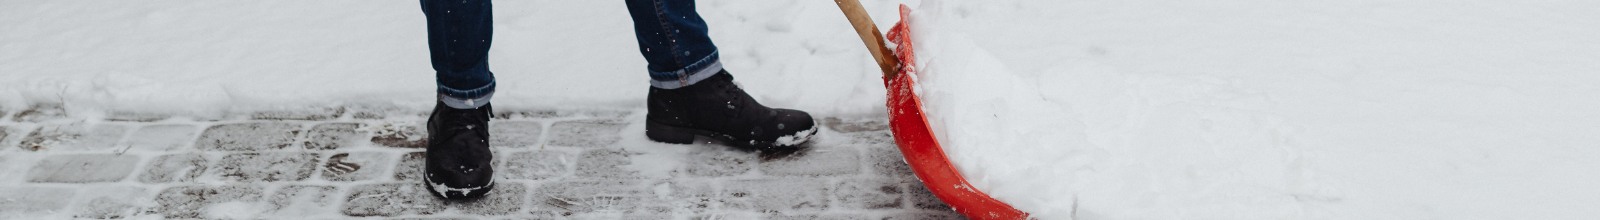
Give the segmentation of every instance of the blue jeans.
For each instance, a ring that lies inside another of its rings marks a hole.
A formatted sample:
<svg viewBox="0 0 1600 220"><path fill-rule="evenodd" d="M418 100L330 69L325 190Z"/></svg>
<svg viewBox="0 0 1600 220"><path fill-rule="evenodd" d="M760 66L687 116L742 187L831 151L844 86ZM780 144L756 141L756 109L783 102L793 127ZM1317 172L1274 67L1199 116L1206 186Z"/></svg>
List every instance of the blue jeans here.
<svg viewBox="0 0 1600 220"><path fill-rule="evenodd" d="M432 65L436 72L440 97L448 106L460 108L473 108L487 103L495 89L495 80L486 61L492 35L492 7L489 0L420 0L426 18L429 48ZM640 51L648 63L647 70L653 87L672 89L694 84L722 70L717 50L707 34L707 25L695 10L694 0L625 0L634 22L634 28Z"/></svg>

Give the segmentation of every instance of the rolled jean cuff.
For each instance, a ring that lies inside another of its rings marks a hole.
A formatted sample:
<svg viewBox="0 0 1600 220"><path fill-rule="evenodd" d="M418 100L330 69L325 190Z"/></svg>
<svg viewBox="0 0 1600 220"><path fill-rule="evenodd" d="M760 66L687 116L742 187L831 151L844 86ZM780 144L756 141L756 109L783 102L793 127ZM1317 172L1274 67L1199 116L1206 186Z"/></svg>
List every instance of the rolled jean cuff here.
<svg viewBox="0 0 1600 220"><path fill-rule="evenodd" d="M475 109L488 104L493 96L493 91L483 96L476 98L469 99L452 97L447 95L441 94L439 96L439 100L447 106L456 109Z"/></svg>
<svg viewBox="0 0 1600 220"><path fill-rule="evenodd" d="M678 70L670 71L648 71L651 78L651 86L663 89L675 89L692 85L713 75L723 70L723 66L720 62L718 52L714 51L705 57Z"/></svg>
<svg viewBox="0 0 1600 220"><path fill-rule="evenodd" d="M488 103L495 90L496 84L492 79L486 85L476 88L463 90L451 88L441 84L438 85L438 89L439 99L449 106L454 108L463 109L467 109L476 108Z"/></svg>
<svg viewBox="0 0 1600 220"><path fill-rule="evenodd" d="M457 89L448 87L442 83L438 84L438 88L437 92L440 94L463 99L472 99L482 97L494 92L496 85L495 80L491 79L485 85L477 88L465 89Z"/></svg>

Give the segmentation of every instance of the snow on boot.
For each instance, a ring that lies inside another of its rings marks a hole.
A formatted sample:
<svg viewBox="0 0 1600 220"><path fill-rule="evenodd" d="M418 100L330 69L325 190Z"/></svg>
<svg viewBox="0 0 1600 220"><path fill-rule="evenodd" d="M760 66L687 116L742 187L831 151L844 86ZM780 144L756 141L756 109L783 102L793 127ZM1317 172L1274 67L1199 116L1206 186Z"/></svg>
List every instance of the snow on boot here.
<svg viewBox="0 0 1600 220"><path fill-rule="evenodd" d="M488 123L491 112L489 104L475 109L457 109L449 107L441 102L437 104L427 123L427 127L429 138L424 168L426 188L435 195L448 199L476 198L482 196L494 187L493 171L491 164L492 156L488 141Z"/></svg>
<svg viewBox="0 0 1600 220"><path fill-rule="evenodd" d="M665 143L684 144L692 143L696 135L718 139L730 145L761 150L772 149L789 149L808 141L817 130L813 118L807 113L799 110L769 108L758 103L733 82L733 77L724 70L695 84L675 89L650 88L648 98L648 112L646 118L646 136L652 140Z"/></svg>

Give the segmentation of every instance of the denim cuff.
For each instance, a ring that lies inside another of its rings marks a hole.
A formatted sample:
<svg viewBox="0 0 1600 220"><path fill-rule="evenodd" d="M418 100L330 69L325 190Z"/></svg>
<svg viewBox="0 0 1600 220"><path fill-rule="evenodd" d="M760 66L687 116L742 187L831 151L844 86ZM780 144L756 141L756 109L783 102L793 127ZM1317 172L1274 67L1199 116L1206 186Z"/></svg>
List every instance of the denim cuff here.
<svg viewBox="0 0 1600 220"><path fill-rule="evenodd" d="M675 89L688 86L710 77L723 70L723 66L720 62L718 51L714 51L705 57L678 70L670 71L648 71L651 78L651 86L663 89Z"/></svg>
<svg viewBox="0 0 1600 220"><path fill-rule="evenodd" d="M477 88L465 89L459 89L451 88L441 83L437 84L438 86L437 93L459 99L476 99L493 93L496 87L496 82L491 77L486 85Z"/></svg>
<svg viewBox="0 0 1600 220"><path fill-rule="evenodd" d="M440 101L449 107L457 109L475 109L487 105L493 96L493 92L489 92L489 93L477 98L472 98L470 99L453 97L443 94L438 95Z"/></svg>

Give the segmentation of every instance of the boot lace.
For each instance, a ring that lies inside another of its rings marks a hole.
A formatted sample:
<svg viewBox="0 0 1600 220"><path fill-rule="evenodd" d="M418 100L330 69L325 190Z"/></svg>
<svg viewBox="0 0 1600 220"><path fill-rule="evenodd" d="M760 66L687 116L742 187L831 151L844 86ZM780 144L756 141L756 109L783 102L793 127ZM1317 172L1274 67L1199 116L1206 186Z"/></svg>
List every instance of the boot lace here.
<svg viewBox="0 0 1600 220"><path fill-rule="evenodd" d="M730 119L735 119L732 121L737 121L742 118L744 110L748 102L745 100L744 93L740 87L736 84L730 82L726 84L719 85L720 90L722 90L724 97L727 97L725 104L729 111Z"/></svg>

